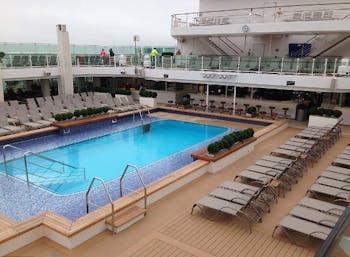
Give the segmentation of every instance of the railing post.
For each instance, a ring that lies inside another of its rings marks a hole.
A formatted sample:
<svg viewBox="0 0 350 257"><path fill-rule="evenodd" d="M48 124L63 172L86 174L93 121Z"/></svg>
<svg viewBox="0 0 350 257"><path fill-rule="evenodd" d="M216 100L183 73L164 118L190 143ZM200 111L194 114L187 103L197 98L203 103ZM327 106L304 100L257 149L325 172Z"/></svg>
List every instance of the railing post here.
<svg viewBox="0 0 350 257"><path fill-rule="evenodd" d="M170 56L170 69L172 69L173 65L173 56Z"/></svg>
<svg viewBox="0 0 350 257"><path fill-rule="evenodd" d="M10 62L10 67L13 67L13 60L12 55L9 56Z"/></svg>
<svg viewBox="0 0 350 257"><path fill-rule="evenodd" d="M201 70L204 70L204 56L202 56L201 59Z"/></svg>
<svg viewBox="0 0 350 257"><path fill-rule="evenodd" d="M27 161L27 157L25 153L24 155L24 159L25 169L26 175L27 185L29 185L29 177L28 172Z"/></svg>
<svg viewBox="0 0 350 257"><path fill-rule="evenodd" d="M219 68L218 66L220 72L221 70L221 56L219 56Z"/></svg>
<svg viewBox="0 0 350 257"><path fill-rule="evenodd" d="M326 57L325 61L324 74L325 77L327 74L327 68L328 60Z"/></svg>
<svg viewBox="0 0 350 257"><path fill-rule="evenodd" d="M164 56L161 56L161 60L162 64L161 67L162 65L162 69L164 69Z"/></svg>
<svg viewBox="0 0 350 257"><path fill-rule="evenodd" d="M336 73L337 64L337 60L339 59L335 58L334 63L333 76L334 77Z"/></svg>
<svg viewBox="0 0 350 257"><path fill-rule="evenodd" d="M315 74L314 73L315 59L314 57L312 60L312 61L311 75Z"/></svg>
<svg viewBox="0 0 350 257"><path fill-rule="evenodd" d="M188 57L186 54L185 59L185 68L187 71L188 67Z"/></svg>
<svg viewBox="0 0 350 257"><path fill-rule="evenodd" d="M29 58L29 65L32 69L32 55L30 53Z"/></svg>
<svg viewBox="0 0 350 257"><path fill-rule="evenodd" d="M157 68L157 61L158 57L157 59L158 56L153 57L155 58L155 68Z"/></svg>
<svg viewBox="0 0 350 257"><path fill-rule="evenodd" d="M238 73L240 70L240 55L238 58L237 71Z"/></svg>
<svg viewBox="0 0 350 257"><path fill-rule="evenodd" d="M5 146L3 146L3 152L2 150L3 154L3 157L5 169L6 176L8 176L8 172L7 163L5 151Z"/></svg>
<svg viewBox="0 0 350 257"><path fill-rule="evenodd" d="M299 66L300 58L297 58L296 70L296 74L298 74Z"/></svg>
<svg viewBox="0 0 350 257"><path fill-rule="evenodd" d="M46 57L46 66L49 67L49 60L48 55L44 56Z"/></svg>
<svg viewBox="0 0 350 257"><path fill-rule="evenodd" d="M262 71L261 70L261 57L260 55L258 62L258 72Z"/></svg>
<svg viewBox="0 0 350 257"><path fill-rule="evenodd" d="M283 71L284 61L284 57L282 57L281 62L281 66L280 73L284 72Z"/></svg>

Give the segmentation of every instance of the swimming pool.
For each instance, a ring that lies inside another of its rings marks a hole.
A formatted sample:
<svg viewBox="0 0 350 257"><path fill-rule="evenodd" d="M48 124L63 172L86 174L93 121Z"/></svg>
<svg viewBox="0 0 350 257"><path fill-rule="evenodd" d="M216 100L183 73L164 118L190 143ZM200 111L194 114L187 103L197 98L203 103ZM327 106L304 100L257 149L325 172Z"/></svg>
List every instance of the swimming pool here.
<svg viewBox="0 0 350 257"><path fill-rule="evenodd" d="M196 144L207 140L226 132L228 128L173 120L160 120L152 123L149 131L144 131L142 126L135 127L122 131L98 137L40 152L41 155L63 162L76 167L85 168L85 176L76 169L66 169L63 174L51 171L55 168L53 167L48 171L46 161L34 155L28 157L27 163L29 172L29 180L35 184L57 193L64 194L76 192L87 189L91 179L95 176L100 177L107 181L120 176L127 164L133 164L139 167L145 166ZM23 158L19 158L7 162L7 169L10 174L20 178L25 179ZM2 162L0 169L5 170L4 165Z"/></svg>

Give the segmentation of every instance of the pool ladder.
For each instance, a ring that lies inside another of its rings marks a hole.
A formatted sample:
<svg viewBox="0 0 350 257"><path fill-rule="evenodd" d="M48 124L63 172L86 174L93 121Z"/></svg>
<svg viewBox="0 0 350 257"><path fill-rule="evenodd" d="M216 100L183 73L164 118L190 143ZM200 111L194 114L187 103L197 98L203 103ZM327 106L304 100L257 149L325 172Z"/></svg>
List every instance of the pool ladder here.
<svg viewBox="0 0 350 257"><path fill-rule="evenodd" d="M93 204L89 199L89 195L91 191L93 185L95 181L100 181L103 186L103 190L107 196L109 203L111 207L111 213L110 218L106 219L106 223L108 228L112 228L111 229L114 235L119 232L141 219L146 215L147 207L147 189L138 168L135 165L127 164L119 180L119 189L120 197L124 196L123 195L123 190L122 183L129 168L133 168L142 184L144 194L143 195L143 208L136 205L126 209L121 209L121 211L116 211L114 205L110 192L108 188L103 179L96 177L93 178L88 189L86 193L86 210L89 214L89 204Z"/></svg>
<svg viewBox="0 0 350 257"><path fill-rule="evenodd" d="M138 110L137 108L137 113L139 114L140 120L142 121L142 125L144 121L143 116L144 116L143 114L144 108L139 108ZM151 122L151 117L152 119L151 114L149 108L146 108L147 113L150 120ZM133 112L133 120L135 123L136 116L136 114L135 116L136 112Z"/></svg>

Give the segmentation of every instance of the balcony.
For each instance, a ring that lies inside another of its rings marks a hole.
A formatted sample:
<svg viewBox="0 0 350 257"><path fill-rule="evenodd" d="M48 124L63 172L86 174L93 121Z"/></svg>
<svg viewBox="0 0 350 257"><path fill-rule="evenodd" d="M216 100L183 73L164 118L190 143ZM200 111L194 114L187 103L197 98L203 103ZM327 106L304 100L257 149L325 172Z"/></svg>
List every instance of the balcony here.
<svg viewBox="0 0 350 257"><path fill-rule="evenodd" d="M173 37L197 36L234 35L239 35L247 33L254 34L275 34L298 33L319 33L342 32L349 32L350 19L349 18L350 3L335 3L333 4L300 5L239 9L217 11L176 14L172 15L171 33Z"/></svg>

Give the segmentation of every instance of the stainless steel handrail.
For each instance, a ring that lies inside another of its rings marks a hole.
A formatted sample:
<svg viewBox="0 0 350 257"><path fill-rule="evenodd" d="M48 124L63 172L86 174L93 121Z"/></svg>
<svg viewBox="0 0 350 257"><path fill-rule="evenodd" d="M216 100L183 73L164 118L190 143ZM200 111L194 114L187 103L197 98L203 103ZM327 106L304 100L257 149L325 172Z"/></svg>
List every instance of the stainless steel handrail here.
<svg viewBox="0 0 350 257"><path fill-rule="evenodd" d="M112 213L111 212L112 226L112 232L115 233L114 230L114 207L112 199L108 189L103 179L98 177L94 177L92 180L86 193L86 210L88 214L89 212L89 194L94 183L97 180L101 182L106 193L109 201L111 205L111 209Z"/></svg>
<svg viewBox="0 0 350 257"><path fill-rule="evenodd" d="M120 178L119 182L120 190L120 197L124 196L123 195L122 188L122 181L129 167L134 168L141 182L144 189L144 207L147 211L147 189L144 182L142 177L137 166L132 164L127 164L123 172L121 177Z"/></svg>
<svg viewBox="0 0 350 257"><path fill-rule="evenodd" d="M63 170L62 172L48 168L46 168L50 170L58 173L63 174L65 173L64 169L64 165L65 166L78 170L82 170L84 177L84 179L86 179L86 175L85 168L81 168L73 166L57 160L38 154L31 151L28 151L12 145L11 144L7 144L2 147L2 148L4 163L6 175L8 175L8 169L7 164L6 151L5 153L6 148L11 148L21 152L23 152L23 156L24 160L26 174L27 184L29 184L29 175L27 164L28 164L27 157L31 155L50 161L54 163L57 163L61 165ZM36 165L42 167L41 165L35 164Z"/></svg>

